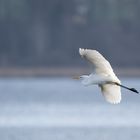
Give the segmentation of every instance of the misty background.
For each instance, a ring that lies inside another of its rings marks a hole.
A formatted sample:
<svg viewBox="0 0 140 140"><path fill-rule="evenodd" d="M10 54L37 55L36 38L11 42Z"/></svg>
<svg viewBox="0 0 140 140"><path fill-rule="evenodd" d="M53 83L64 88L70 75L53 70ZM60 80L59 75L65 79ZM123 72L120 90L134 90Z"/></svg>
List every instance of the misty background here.
<svg viewBox="0 0 140 140"><path fill-rule="evenodd" d="M139 48L140 40L140 1L136 0L89 0L20 0L0 0L0 68L32 68L69 67L79 67L83 66L85 62L81 59L78 53L78 47L96 49L102 53L111 63L113 67L120 68L140 68L140 46Z"/></svg>
<svg viewBox="0 0 140 140"><path fill-rule="evenodd" d="M103 54L111 64L123 85L136 88L140 92L140 46L140 0L0 0L0 138L3 140L84 140L134 140L140 140L140 108L140 96L124 89L121 89L122 97L121 103L117 105L113 105L106 102L98 86L92 86L86 87L81 84L81 82L73 79L71 77L89 73L90 67L80 56L78 52L78 48L85 48L96 49Z"/></svg>

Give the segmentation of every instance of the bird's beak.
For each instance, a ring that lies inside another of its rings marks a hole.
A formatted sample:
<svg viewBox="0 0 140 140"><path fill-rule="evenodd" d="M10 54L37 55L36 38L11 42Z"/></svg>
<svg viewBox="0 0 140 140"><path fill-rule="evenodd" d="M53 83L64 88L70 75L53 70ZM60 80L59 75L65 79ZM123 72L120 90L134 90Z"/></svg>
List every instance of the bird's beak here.
<svg viewBox="0 0 140 140"><path fill-rule="evenodd" d="M78 80L80 79L80 76L74 76L73 79Z"/></svg>

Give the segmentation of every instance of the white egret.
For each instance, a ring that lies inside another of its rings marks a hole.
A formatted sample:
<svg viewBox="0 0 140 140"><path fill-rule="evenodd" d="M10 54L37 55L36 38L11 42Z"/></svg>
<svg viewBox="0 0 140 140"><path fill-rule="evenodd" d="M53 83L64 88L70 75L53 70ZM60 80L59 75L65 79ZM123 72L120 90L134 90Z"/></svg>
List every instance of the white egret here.
<svg viewBox="0 0 140 140"><path fill-rule="evenodd" d="M135 89L133 88L129 88L127 87L122 85L120 80L118 78L113 71L113 70L110 64L98 51L89 49L83 49L79 48L79 52L81 56L87 60L93 65L95 69L94 72L89 75L83 75L77 78L82 80L82 82L85 86L97 84L100 87L103 94L107 102L114 104L120 103L121 99L121 88L119 87L122 87L132 91L136 93L140 93Z"/></svg>

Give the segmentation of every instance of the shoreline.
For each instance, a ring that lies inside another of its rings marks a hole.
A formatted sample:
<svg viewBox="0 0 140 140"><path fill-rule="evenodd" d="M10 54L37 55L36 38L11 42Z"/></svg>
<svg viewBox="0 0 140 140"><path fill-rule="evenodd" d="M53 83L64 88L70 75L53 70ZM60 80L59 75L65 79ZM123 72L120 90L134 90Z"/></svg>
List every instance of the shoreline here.
<svg viewBox="0 0 140 140"><path fill-rule="evenodd" d="M82 74L90 73L91 71L90 69L86 69L81 67L48 67L50 68L44 67L46 68L0 68L0 77L65 77L74 76L78 76ZM115 71L116 75L121 76L125 76L132 77L130 76L136 77L140 77L140 68L114 68L114 73Z"/></svg>

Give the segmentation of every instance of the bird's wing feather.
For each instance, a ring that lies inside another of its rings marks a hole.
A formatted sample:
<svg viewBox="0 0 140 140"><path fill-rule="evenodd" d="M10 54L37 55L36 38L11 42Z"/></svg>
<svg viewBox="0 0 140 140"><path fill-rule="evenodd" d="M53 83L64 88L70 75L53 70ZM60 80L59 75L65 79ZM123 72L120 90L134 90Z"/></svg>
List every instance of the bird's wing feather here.
<svg viewBox="0 0 140 140"><path fill-rule="evenodd" d="M117 77L113 71L113 70L110 64L98 51L94 50L86 49L81 49L80 47L79 51L80 55L90 62L92 63L95 68L95 71L96 75L102 76L103 80L103 81L101 81L98 79L96 79L100 82L98 83L101 88L103 94L105 98L108 102L116 104L120 102L121 100L121 91L119 86L114 84L110 84L104 83L102 82L104 81L108 81L120 83L120 81ZM88 83L87 80L86 83ZM90 81L92 81L91 79ZM92 80L92 77L91 78Z"/></svg>
<svg viewBox="0 0 140 140"><path fill-rule="evenodd" d="M92 63L95 68L95 72L98 74L111 75L115 76L113 75L115 75L111 66L109 62L97 51L96 50L84 49L79 48L79 51L80 55L86 59L91 63Z"/></svg>
<svg viewBox="0 0 140 140"><path fill-rule="evenodd" d="M111 84L102 84L104 85L100 85L101 89L102 92L107 102L108 101L109 103L116 104L120 103L121 99L121 90L119 86Z"/></svg>

